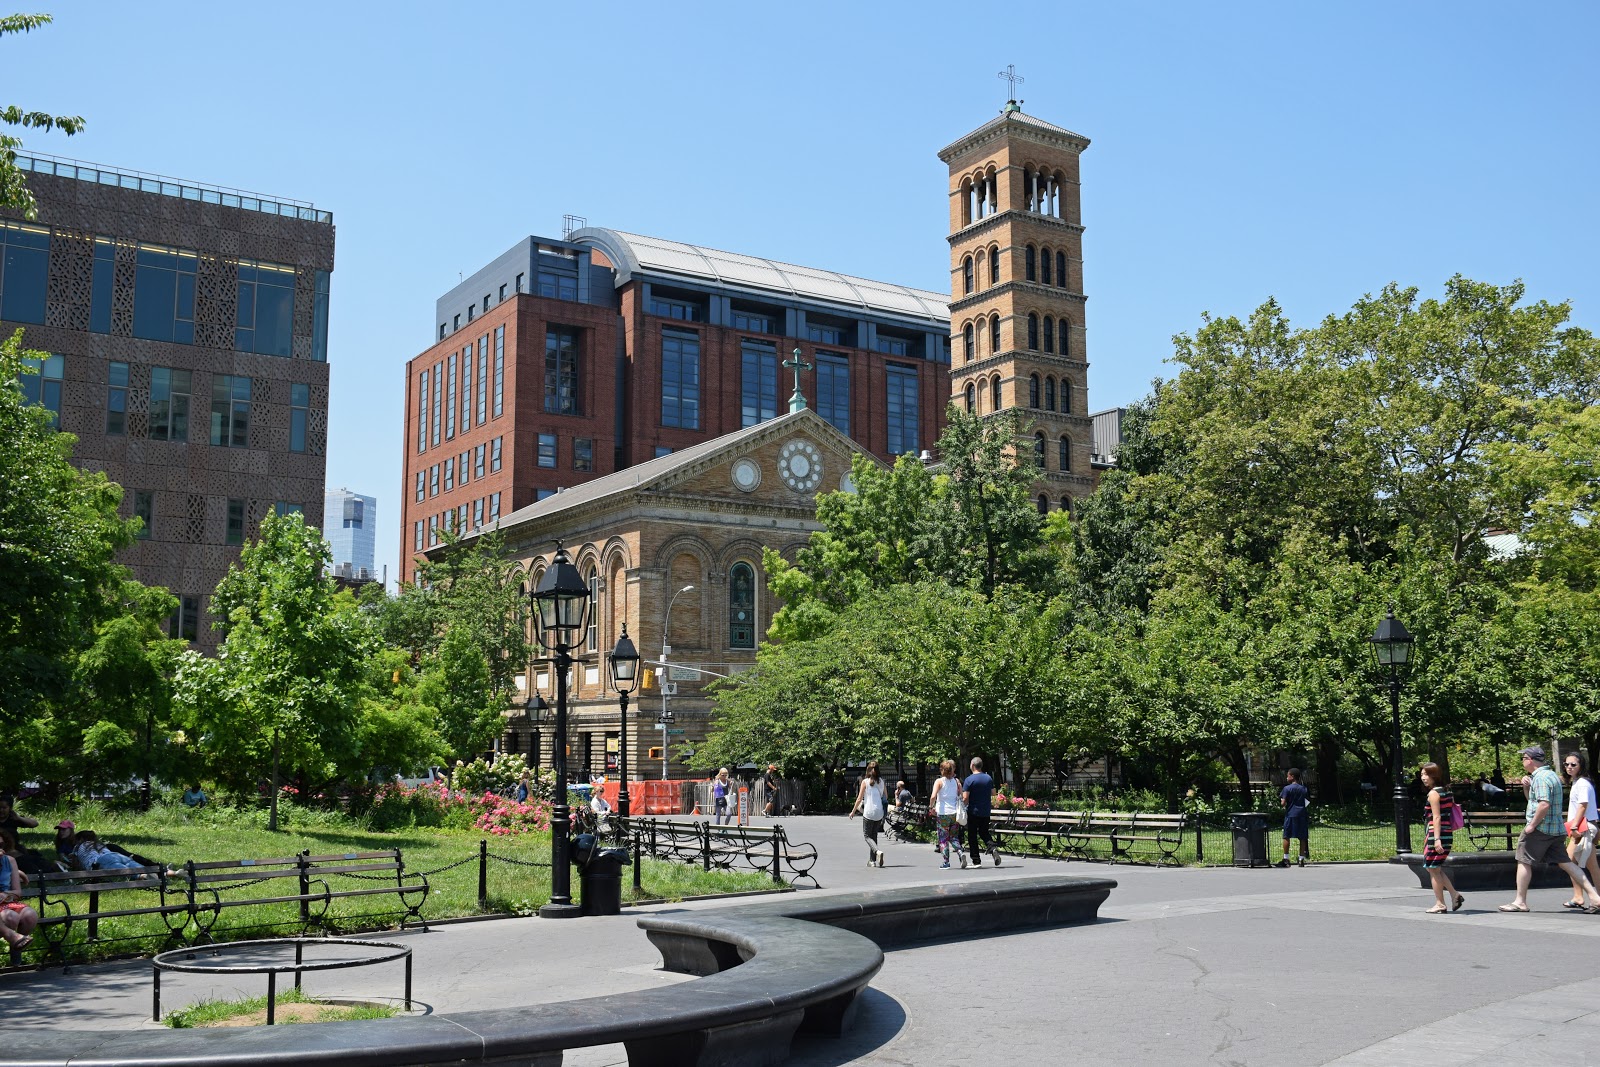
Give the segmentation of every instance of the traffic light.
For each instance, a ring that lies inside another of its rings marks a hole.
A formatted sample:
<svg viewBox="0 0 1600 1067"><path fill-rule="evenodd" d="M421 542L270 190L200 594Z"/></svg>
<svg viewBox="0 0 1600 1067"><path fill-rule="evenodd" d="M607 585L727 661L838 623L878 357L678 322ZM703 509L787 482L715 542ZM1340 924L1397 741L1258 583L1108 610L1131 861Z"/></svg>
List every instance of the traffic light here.
<svg viewBox="0 0 1600 1067"><path fill-rule="evenodd" d="M663 759L663 748L659 746L655 746L648 749L648 759L654 761Z"/></svg>
<svg viewBox="0 0 1600 1067"><path fill-rule="evenodd" d="M649 690L655 688L655 670L652 668L646 668L643 672L643 674L640 686L641 690Z"/></svg>

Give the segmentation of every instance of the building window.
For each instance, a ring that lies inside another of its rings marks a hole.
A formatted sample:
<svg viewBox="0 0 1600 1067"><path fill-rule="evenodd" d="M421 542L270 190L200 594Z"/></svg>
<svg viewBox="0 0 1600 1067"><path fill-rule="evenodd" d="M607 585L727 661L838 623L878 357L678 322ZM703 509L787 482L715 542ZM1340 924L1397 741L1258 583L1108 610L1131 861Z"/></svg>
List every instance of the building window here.
<svg viewBox="0 0 1600 1067"><path fill-rule="evenodd" d="M460 319L460 314L453 315L451 331L453 332L460 329L461 324Z"/></svg>
<svg viewBox="0 0 1600 1067"><path fill-rule="evenodd" d="M1038 374L1032 374L1029 379L1029 407L1036 409L1040 407L1040 380Z"/></svg>
<svg viewBox="0 0 1600 1067"><path fill-rule="evenodd" d="M136 256L134 316L132 332L136 338L192 344L194 339L194 314L197 253L154 245L140 244Z"/></svg>
<svg viewBox="0 0 1600 1067"><path fill-rule="evenodd" d="M426 498L427 472L419 470L416 475L415 494L415 501L420 502Z"/></svg>
<svg viewBox="0 0 1600 1067"><path fill-rule="evenodd" d="M474 472L474 476L479 479L483 478L485 473L485 465L486 445L480 444L473 449Z"/></svg>
<svg viewBox="0 0 1600 1067"><path fill-rule="evenodd" d="M304 453L307 449L307 430L309 414L309 384L292 383L290 387L291 414L289 447L291 452Z"/></svg>
<svg viewBox="0 0 1600 1067"><path fill-rule="evenodd" d="M1036 277L1037 270L1036 265L1037 254L1034 246L1029 245L1025 247L1024 259L1025 261L1025 280L1031 282L1037 280Z"/></svg>
<svg viewBox="0 0 1600 1067"><path fill-rule="evenodd" d="M847 436L850 432L850 366L846 356L829 353L816 353L816 372L817 412L827 421Z"/></svg>
<svg viewBox="0 0 1600 1067"><path fill-rule="evenodd" d="M61 408L64 370L64 356L52 354L41 360L24 356L24 365L35 369L36 374L22 374L21 385L25 403L43 408L51 412L51 426L59 426Z"/></svg>
<svg viewBox="0 0 1600 1067"><path fill-rule="evenodd" d="M1002 406L1001 381L1000 377L997 375L991 379L991 411L1000 411Z"/></svg>
<svg viewBox="0 0 1600 1067"><path fill-rule="evenodd" d="M283 357L291 356L292 343L295 273L292 267L244 259L238 263L238 297L234 348L239 351Z"/></svg>
<svg viewBox="0 0 1600 1067"><path fill-rule="evenodd" d="M741 344L742 359L741 380L741 427L749 427L774 418L777 413L777 362L775 346L765 343L743 340Z"/></svg>
<svg viewBox="0 0 1600 1067"><path fill-rule="evenodd" d="M591 471L593 467L593 439L587 438L576 438L574 442L573 461L573 469L577 471Z"/></svg>
<svg viewBox="0 0 1600 1067"><path fill-rule="evenodd" d="M522 273L518 273L515 277L514 286L515 284L515 292L519 293L523 292L525 275Z"/></svg>
<svg viewBox="0 0 1600 1067"><path fill-rule="evenodd" d="M875 350L886 354L903 357L909 355L909 342L904 339L878 334L875 339Z"/></svg>
<svg viewBox="0 0 1600 1067"><path fill-rule="evenodd" d="M142 521L142 527L135 536L139 539L149 539L153 537L153 491L141 490L135 490L133 494L133 515Z"/></svg>
<svg viewBox="0 0 1600 1067"><path fill-rule="evenodd" d="M463 434L471 428L473 418L475 383L472 345L468 345L463 353L462 374L462 399L460 415L460 424Z"/></svg>
<svg viewBox="0 0 1600 1067"><path fill-rule="evenodd" d="M729 647L735 649L752 649L756 648L755 631L755 584L753 568L747 563L739 562L733 565L729 573Z"/></svg>
<svg viewBox="0 0 1600 1067"><path fill-rule="evenodd" d="M998 354L1001 349L1001 325L999 316L995 315L990 319L991 349L991 355Z"/></svg>
<svg viewBox="0 0 1600 1067"><path fill-rule="evenodd" d="M486 420L489 381L488 346L489 339L487 334L479 339L478 346L478 388L476 404L476 421L478 425L485 424Z"/></svg>
<svg viewBox="0 0 1600 1067"><path fill-rule="evenodd" d="M887 387L886 410L888 429L888 452L894 456L917 452L919 448L918 425L918 375L915 368L890 363L887 367Z"/></svg>
<svg viewBox="0 0 1600 1067"><path fill-rule="evenodd" d="M1045 408L1050 411L1056 411L1056 386L1054 377L1047 377L1045 380Z"/></svg>
<svg viewBox="0 0 1600 1067"><path fill-rule="evenodd" d="M466 312L468 325L474 320L476 309L476 305L469 305Z"/></svg>
<svg viewBox="0 0 1600 1067"><path fill-rule="evenodd" d="M962 268L963 288L963 292L969 294L973 291L974 285L974 266L972 257L970 255L964 258Z"/></svg>
<svg viewBox="0 0 1600 1067"><path fill-rule="evenodd" d="M1043 284L1048 285L1052 285L1052 256L1051 251L1047 248L1041 249L1040 268L1040 279Z"/></svg>
<svg viewBox="0 0 1600 1067"><path fill-rule="evenodd" d="M1034 466L1040 470L1046 469L1046 442L1043 433L1035 435L1033 454Z"/></svg>
<svg viewBox="0 0 1600 1067"><path fill-rule="evenodd" d="M841 345L845 343L844 339L845 331L843 327L825 324L819 324L807 323L807 338L814 342L833 345Z"/></svg>
<svg viewBox="0 0 1600 1067"><path fill-rule="evenodd" d="M975 385L970 382L966 385L965 392L965 404L966 412L970 414L975 412Z"/></svg>
<svg viewBox="0 0 1600 1067"><path fill-rule="evenodd" d="M428 517L428 534L430 547L438 544L439 539L438 532L438 515L433 515Z"/></svg>
<svg viewBox="0 0 1600 1067"><path fill-rule="evenodd" d="M567 415L580 414L578 360L578 330L568 327L548 325L546 334L544 397L544 410L548 413Z"/></svg>
<svg viewBox="0 0 1600 1067"><path fill-rule="evenodd" d="M546 434L540 433L537 438L537 467L553 470L557 465L557 437L553 434Z"/></svg>
<svg viewBox="0 0 1600 1067"><path fill-rule="evenodd" d="M499 519L501 512L501 493L497 492L490 495L490 520L494 521Z"/></svg>
<svg viewBox="0 0 1600 1067"><path fill-rule="evenodd" d="M1061 384L1061 410L1065 413L1069 414L1073 411L1072 388L1071 383L1067 379L1063 378Z"/></svg>
<svg viewBox="0 0 1600 1067"><path fill-rule="evenodd" d="M437 496L439 492L440 480L440 464L434 464L429 471L429 497Z"/></svg>
<svg viewBox="0 0 1600 1067"><path fill-rule="evenodd" d="M496 437L491 444L491 449L490 468L491 472L496 472L500 470L502 465L502 437Z"/></svg>
<svg viewBox="0 0 1600 1067"><path fill-rule="evenodd" d="M452 457L443 464L443 490L447 493L453 490L455 482L455 457Z"/></svg>
<svg viewBox="0 0 1600 1067"><path fill-rule="evenodd" d="M1027 346L1029 350L1037 351L1039 346L1039 323L1037 314L1029 313L1027 321Z"/></svg>
<svg viewBox="0 0 1600 1067"><path fill-rule="evenodd" d="M430 370L424 369L420 374L419 397L419 429L417 443L417 450L419 454L426 450L428 441L429 421L429 402Z"/></svg>
<svg viewBox="0 0 1600 1067"><path fill-rule="evenodd" d="M1040 494L1037 499L1037 508L1040 515L1046 515L1049 510L1049 502L1048 497L1044 494Z"/></svg>
<svg viewBox="0 0 1600 1067"><path fill-rule="evenodd" d="M1068 283L1066 261L1066 257L1064 251L1058 251L1056 254L1056 267L1057 283L1058 287L1066 287Z"/></svg>
<svg viewBox="0 0 1600 1067"><path fill-rule="evenodd" d="M700 347L698 334L671 330L662 330L662 402L661 421L663 426L697 430L700 428Z"/></svg>
<svg viewBox="0 0 1600 1067"><path fill-rule="evenodd" d="M184 595L180 597L178 605L169 619L168 631L169 636L191 642L197 640L199 612L199 596Z"/></svg>
<svg viewBox="0 0 1600 1067"><path fill-rule="evenodd" d="M153 367L151 371L151 393L149 417L149 436L153 439L187 443L192 387L192 371Z"/></svg>
<svg viewBox="0 0 1600 1067"><path fill-rule="evenodd" d="M1043 350L1047 353L1054 353L1054 320L1049 316L1045 316L1043 320Z"/></svg>
<svg viewBox="0 0 1600 1067"><path fill-rule="evenodd" d="M441 401L444 391L444 362L436 362L433 372L433 389L431 423L431 444L436 447L440 444L442 427L441 410Z"/></svg>
<svg viewBox="0 0 1600 1067"><path fill-rule="evenodd" d="M739 311L733 311L731 324L735 330L770 334L778 332L772 328L772 319L764 314Z"/></svg>
<svg viewBox="0 0 1600 1067"><path fill-rule="evenodd" d="M114 361L109 364L107 402L106 434L111 435L124 435L126 431L126 414L127 392L129 381L129 368L127 363Z"/></svg>
<svg viewBox="0 0 1600 1067"><path fill-rule="evenodd" d="M469 483L471 476L471 467L472 451L469 447L469 449L461 453L459 457L459 463L458 484L465 485Z"/></svg>
<svg viewBox="0 0 1600 1067"><path fill-rule="evenodd" d="M421 551L424 547L424 523L419 520L414 523L414 550Z"/></svg>
<svg viewBox="0 0 1600 1067"><path fill-rule="evenodd" d="M599 603L599 579L597 569L592 565L587 569L586 582L589 599L588 618L586 636L586 651L593 652L597 651Z"/></svg>
<svg viewBox="0 0 1600 1067"><path fill-rule="evenodd" d="M236 375L214 375L212 381L210 443L215 446L248 448L248 433L252 383L250 378Z"/></svg>
<svg viewBox="0 0 1600 1067"><path fill-rule="evenodd" d="M1064 357L1070 357L1069 344L1069 320L1064 318L1060 321L1059 338L1059 353Z"/></svg>
<svg viewBox="0 0 1600 1067"><path fill-rule="evenodd" d="M973 324L969 323L964 326L963 334L964 356L966 361L969 362L973 360L975 356L975 340Z"/></svg>
<svg viewBox="0 0 1600 1067"><path fill-rule="evenodd" d="M445 338L447 331L447 323L439 323L439 335L438 339L441 341Z"/></svg>
<svg viewBox="0 0 1600 1067"><path fill-rule="evenodd" d="M1058 468L1063 472L1069 472L1071 468L1071 445L1070 438L1064 435L1058 441Z"/></svg>
<svg viewBox="0 0 1600 1067"><path fill-rule="evenodd" d="M537 277L540 297L573 301L577 300L577 276L539 270Z"/></svg>
<svg viewBox="0 0 1600 1067"><path fill-rule="evenodd" d="M444 403L445 421L444 440L453 440L456 428L456 403L458 378L457 355L453 353L447 357L446 396Z"/></svg>
<svg viewBox="0 0 1600 1067"><path fill-rule="evenodd" d="M649 306L649 314L684 321L700 321L701 315L698 306L690 301L670 299L652 295Z"/></svg>
<svg viewBox="0 0 1600 1067"><path fill-rule="evenodd" d="M245 500L230 498L227 502L227 522L225 543L229 545L242 545L244 538L245 514Z"/></svg>
<svg viewBox="0 0 1600 1067"><path fill-rule="evenodd" d="M473 501L473 529L479 528L483 525L484 517L484 499L480 497Z"/></svg>
<svg viewBox="0 0 1600 1067"><path fill-rule="evenodd" d="M501 417L503 410L504 367L504 326L495 328L494 335L494 371L495 381L494 390L493 413L494 417Z"/></svg>
<svg viewBox="0 0 1600 1067"><path fill-rule="evenodd" d="M456 510L457 514L457 523L456 528L458 532L465 532L468 527L468 522L470 511L470 503L464 502L458 506Z"/></svg>
<svg viewBox="0 0 1600 1067"><path fill-rule="evenodd" d="M327 362L327 336L328 330L331 276L329 271L318 270L315 276L312 361Z"/></svg>
<svg viewBox="0 0 1600 1067"><path fill-rule="evenodd" d="M990 281L991 285L999 284L1000 280L1000 257L998 249L991 247L989 251Z"/></svg>
<svg viewBox="0 0 1600 1067"><path fill-rule="evenodd" d="M94 240L93 267L91 291L90 331L107 335L111 330L112 307L114 288L115 260L115 244L111 239L97 236Z"/></svg>
<svg viewBox="0 0 1600 1067"><path fill-rule="evenodd" d="M284 517L290 514L303 514L303 509L300 505L285 501L274 501L273 510L274 514L280 518Z"/></svg>
<svg viewBox="0 0 1600 1067"><path fill-rule="evenodd" d="M50 233L47 228L14 222L0 221L0 319L24 323L43 324L45 320L46 299L49 268Z"/></svg>
<svg viewBox="0 0 1600 1067"><path fill-rule="evenodd" d="M503 303L507 294L507 284L500 284L498 291L498 302Z"/></svg>

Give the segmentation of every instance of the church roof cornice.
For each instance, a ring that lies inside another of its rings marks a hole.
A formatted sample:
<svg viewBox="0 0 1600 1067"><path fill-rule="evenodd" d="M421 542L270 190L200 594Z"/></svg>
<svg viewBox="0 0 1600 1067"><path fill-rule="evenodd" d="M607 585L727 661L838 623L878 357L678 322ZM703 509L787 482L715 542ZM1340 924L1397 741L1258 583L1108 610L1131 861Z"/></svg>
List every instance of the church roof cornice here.
<svg viewBox="0 0 1600 1067"><path fill-rule="evenodd" d="M992 229L1006 225L1028 225L1037 224L1081 234L1086 230L1083 225L1051 216L1014 209L1007 209L972 223L950 234L947 240L954 245L977 239Z"/></svg>
<svg viewBox="0 0 1600 1067"><path fill-rule="evenodd" d="M940 160L946 163L995 141L1011 138L1082 153L1089 146L1090 140L1082 135L1021 112L1008 110L948 145L937 154Z"/></svg>

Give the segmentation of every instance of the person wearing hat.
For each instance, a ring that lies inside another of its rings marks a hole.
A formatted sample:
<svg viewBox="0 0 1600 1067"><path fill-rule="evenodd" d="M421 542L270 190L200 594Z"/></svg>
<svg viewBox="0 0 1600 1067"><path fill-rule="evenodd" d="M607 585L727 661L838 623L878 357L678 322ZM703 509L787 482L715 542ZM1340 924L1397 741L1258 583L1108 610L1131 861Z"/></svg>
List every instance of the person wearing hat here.
<svg viewBox="0 0 1600 1067"><path fill-rule="evenodd" d="M1512 913L1528 913L1527 891L1531 886L1534 864L1544 862L1557 863L1580 890L1586 905L1583 909L1588 914L1600 914L1600 896L1584 871L1568 857L1562 804L1563 790L1559 776L1547 765L1544 750L1537 745L1524 748L1520 753L1526 774L1523 780L1527 798L1526 824L1516 846L1516 893L1514 901L1500 906L1498 911Z"/></svg>
<svg viewBox="0 0 1600 1067"><path fill-rule="evenodd" d="M763 777L765 796L764 815L768 817L774 817L777 813L780 792L780 782L775 764L769 764Z"/></svg>

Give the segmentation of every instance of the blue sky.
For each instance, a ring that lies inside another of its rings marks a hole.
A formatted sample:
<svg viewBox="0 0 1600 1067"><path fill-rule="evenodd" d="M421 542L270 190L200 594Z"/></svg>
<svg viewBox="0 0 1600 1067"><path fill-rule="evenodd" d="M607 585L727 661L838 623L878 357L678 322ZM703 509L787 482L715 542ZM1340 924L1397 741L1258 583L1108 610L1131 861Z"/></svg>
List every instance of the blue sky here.
<svg viewBox="0 0 1600 1067"><path fill-rule="evenodd" d="M946 173L935 152L994 115L1006 98L997 70L1016 64L1027 111L1092 138L1082 169L1091 407L1136 400L1163 371L1173 333L1194 330L1202 313L1245 314L1270 295L1306 325L1393 280L1435 293L1453 272L1501 284L1521 277L1533 298L1573 301L1575 323L1600 328L1600 151L1591 48L1600 34L1600 5L1380 4L676 4L137 3L52 1L55 26L0 44L0 101L87 117L82 136L30 135L35 150L315 202L334 212L338 238L330 343L332 389L327 483L379 496L378 561L396 571L404 361L429 345L435 297L526 234L558 236L564 212L604 225L939 290L948 287Z"/></svg>

